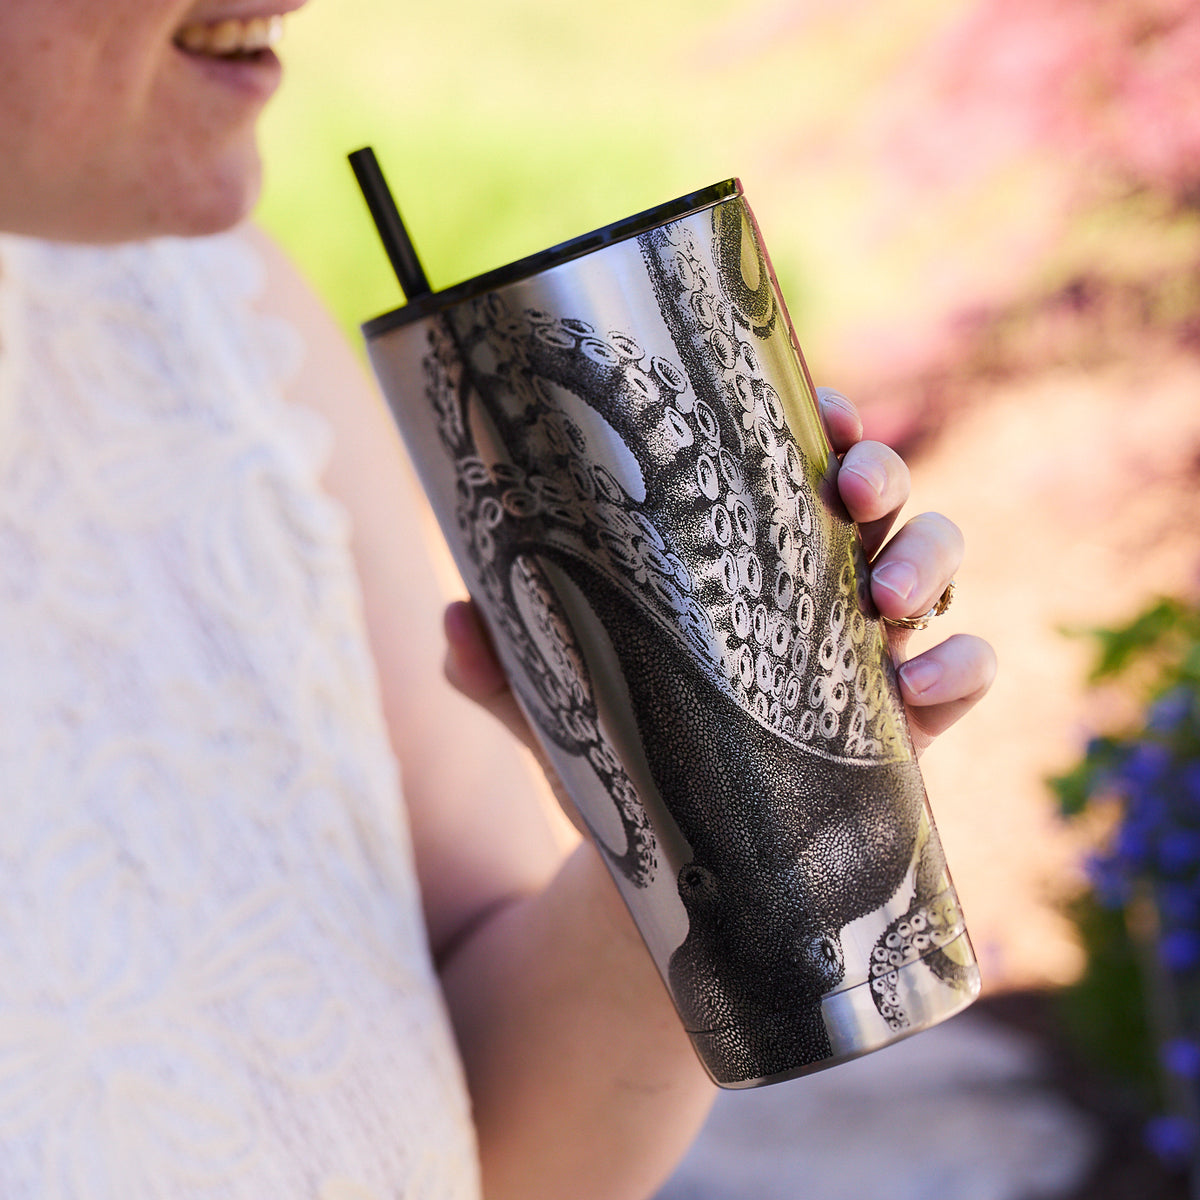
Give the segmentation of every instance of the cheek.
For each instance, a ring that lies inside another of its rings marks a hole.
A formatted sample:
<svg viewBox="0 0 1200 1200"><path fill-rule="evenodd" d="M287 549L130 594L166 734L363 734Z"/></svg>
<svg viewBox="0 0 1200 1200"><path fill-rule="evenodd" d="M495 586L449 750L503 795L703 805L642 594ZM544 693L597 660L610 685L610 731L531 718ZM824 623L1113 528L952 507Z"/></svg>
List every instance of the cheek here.
<svg viewBox="0 0 1200 1200"><path fill-rule="evenodd" d="M179 0L0 0L0 230L75 240L104 241L166 233L205 233L228 227L245 215L257 197L260 173L254 135L257 108L199 84L170 45L171 23L177 20Z"/></svg>
<svg viewBox="0 0 1200 1200"><path fill-rule="evenodd" d="M172 53L168 54L151 90L135 142L127 147L130 157L130 175L140 176L144 196L153 199L156 221L176 232L211 232L241 220L257 200L261 177L256 127L268 94L242 91L220 79L215 81Z"/></svg>
<svg viewBox="0 0 1200 1200"><path fill-rule="evenodd" d="M227 229L248 215L258 197L261 174L253 117L221 123L167 90L148 104L131 104L129 94L106 83L95 86L85 135L79 123L65 122L57 137L39 136L38 145L53 148L40 162L19 170L18 215L12 220L13 204L6 204L5 178L0 178L0 228L69 240L114 241L161 235L203 235Z"/></svg>
<svg viewBox="0 0 1200 1200"><path fill-rule="evenodd" d="M65 33L61 38L14 45L4 40L4 30L0 28L0 162L0 228L61 237L72 232L64 223L65 215L73 206L86 218L93 207L104 208L108 176L106 163L119 155L139 96L126 64L90 45L80 46Z"/></svg>

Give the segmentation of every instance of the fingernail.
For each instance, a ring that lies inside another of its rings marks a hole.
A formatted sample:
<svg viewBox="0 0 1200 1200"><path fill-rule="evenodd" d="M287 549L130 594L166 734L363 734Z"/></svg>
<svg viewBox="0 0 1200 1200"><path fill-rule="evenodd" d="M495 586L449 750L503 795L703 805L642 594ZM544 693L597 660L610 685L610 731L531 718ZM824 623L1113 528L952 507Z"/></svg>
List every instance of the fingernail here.
<svg viewBox="0 0 1200 1200"><path fill-rule="evenodd" d="M917 695L922 695L935 686L942 676L942 669L936 661L918 658L904 663L898 670L908 690Z"/></svg>
<svg viewBox="0 0 1200 1200"><path fill-rule="evenodd" d="M856 411L848 399L836 392L824 391L818 395L818 403L821 408L830 407L836 408L852 416L857 416Z"/></svg>
<svg viewBox="0 0 1200 1200"><path fill-rule="evenodd" d="M864 481L874 491L877 496L881 496L886 482L886 473L881 465L872 461L862 464L856 463L851 466L843 466L843 470L856 475Z"/></svg>
<svg viewBox="0 0 1200 1200"><path fill-rule="evenodd" d="M890 561L877 566L872 573L873 583L882 586L893 593L900 601L909 601L917 585L917 572L911 564L903 561Z"/></svg>

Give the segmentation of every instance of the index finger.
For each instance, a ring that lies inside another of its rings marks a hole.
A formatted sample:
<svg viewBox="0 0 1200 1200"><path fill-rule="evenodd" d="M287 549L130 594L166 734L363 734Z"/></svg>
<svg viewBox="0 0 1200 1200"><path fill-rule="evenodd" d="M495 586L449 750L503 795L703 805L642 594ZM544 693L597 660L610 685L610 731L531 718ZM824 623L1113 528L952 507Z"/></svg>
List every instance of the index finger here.
<svg viewBox="0 0 1200 1200"><path fill-rule="evenodd" d="M835 453L840 456L862 439L863 433L862 421L855 406L839 392L830 388L816 388L819 413Z"/></svg>

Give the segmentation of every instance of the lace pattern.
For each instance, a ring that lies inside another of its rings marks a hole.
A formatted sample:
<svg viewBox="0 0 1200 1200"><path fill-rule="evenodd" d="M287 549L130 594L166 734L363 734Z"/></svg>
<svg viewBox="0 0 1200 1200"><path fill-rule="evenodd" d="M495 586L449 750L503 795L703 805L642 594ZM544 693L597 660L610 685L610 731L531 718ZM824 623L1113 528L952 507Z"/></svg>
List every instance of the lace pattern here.
<svg viewBox="0 0 1200 1200"><path fill-rule="evenodd" d="M260 265L238 238L89 249L0 238L0 875L0 1194L12 1200L263 1200L478 1200L478 1180L465 1091L427 950L405 827L341 511L317 486L329 435L318 417L286 405L280 385L301 355L295 331L252 313Z"/></svg>

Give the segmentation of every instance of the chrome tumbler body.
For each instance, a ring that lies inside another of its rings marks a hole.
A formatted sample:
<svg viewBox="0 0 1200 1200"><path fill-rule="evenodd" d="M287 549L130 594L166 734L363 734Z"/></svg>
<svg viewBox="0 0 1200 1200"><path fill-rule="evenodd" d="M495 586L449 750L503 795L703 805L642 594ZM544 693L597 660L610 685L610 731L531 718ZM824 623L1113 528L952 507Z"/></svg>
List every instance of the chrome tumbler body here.
<svg viewBox="0 0 1200 1200"><path fill-rule="evenodd" d="M823 433L806 369L751 213L734 180L381 317L364 327L373 366L463 577L486 618L517 697L606 859L704 1065L718 1085L741 1088L793 1077L858 1055L937 1022L966 1006L980 990L977 969L915 760L883 631L867 596L868 568L856 533L835 495L836 460Z"/></svg>

